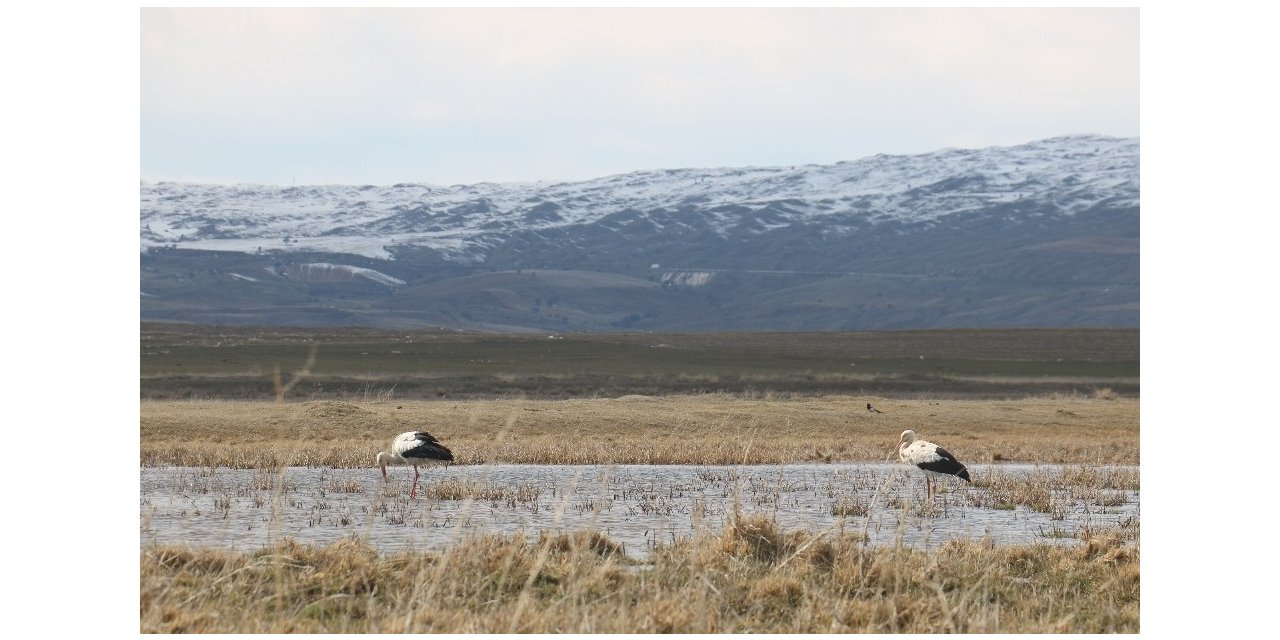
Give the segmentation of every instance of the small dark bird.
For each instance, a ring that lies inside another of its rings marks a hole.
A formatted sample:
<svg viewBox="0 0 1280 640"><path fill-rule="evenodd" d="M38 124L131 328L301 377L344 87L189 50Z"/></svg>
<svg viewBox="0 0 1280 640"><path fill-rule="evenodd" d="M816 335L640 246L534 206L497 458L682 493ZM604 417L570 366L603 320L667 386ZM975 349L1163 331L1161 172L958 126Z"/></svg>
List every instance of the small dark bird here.
<svg viewBox="0 0 1280 640"><path fill-rule="evenodd" d="M870 404L872 403L867 403L866 408L867 412L872 413L883 413L883 412L875 408Z"/></svg>
<svg viewBox="0 0 1280 640"><path fill-rule="evenodd" d="M415 498L417 482L420 476L418 465L446 465L454 459L452 452L426 431L404 432L396 437L392 444L392 453L379 452L376 457L376 463L381 469L385 483L388 479L386 467L390 464L409 464L413 466L415 473L410 496Z"/></svg>

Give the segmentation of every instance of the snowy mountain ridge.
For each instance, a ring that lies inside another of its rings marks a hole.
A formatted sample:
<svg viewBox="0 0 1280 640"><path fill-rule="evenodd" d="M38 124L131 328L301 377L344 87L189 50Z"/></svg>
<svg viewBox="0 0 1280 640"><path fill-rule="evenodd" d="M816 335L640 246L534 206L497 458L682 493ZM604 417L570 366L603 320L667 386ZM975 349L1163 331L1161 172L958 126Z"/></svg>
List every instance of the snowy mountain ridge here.
<svg viewBox="0 0 1280 640"><path fill-rule="evenodd" d="M658 229L679 219L652 213L692 212L717 235L764 234L798 225L821 225L823 234L839 234L884 223L933 224L951 216L1010 205L1034 215L1070 216L1093 208L1136 209L1139 205L1139 140L1076 134L1016 146L945 150L919 155L880 155L828 165L639 171L578 182L495 183L443 186L426 184L302 186L218 185L170 182L140 183L140 230L142 251L157 247L246 252L281 250L355 254L380 259L394 258L397 247L426 247L457 263L484 264L491 250L516 233L550 232L583 225L608 225L608 216L632 211Z"/></svg>

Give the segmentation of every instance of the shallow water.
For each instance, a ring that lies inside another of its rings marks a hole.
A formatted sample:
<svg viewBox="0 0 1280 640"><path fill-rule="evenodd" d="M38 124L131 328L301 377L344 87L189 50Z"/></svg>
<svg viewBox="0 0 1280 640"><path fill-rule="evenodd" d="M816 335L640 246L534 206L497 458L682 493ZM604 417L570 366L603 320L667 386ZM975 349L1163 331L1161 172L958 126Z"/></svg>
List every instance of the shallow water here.
<svg viewBox="0 0 1280 640"><path fill-rule="evenodd" d="M1057 491L1051 514L1022 507L984 508L987 489L955 480L940 483L946 487L928 510L922 475L901 464L841 463L737 466L630 465L573 466L496 464L424 469L417 498L408 498L412 469L391 468L391 483L384 484L377 469L290 468L279 471L208 468L142 468L140 507L141 545L174 544L253 550L288 537L304 543L324 544L357 535L382 551L440 549L474 534L561 532L595 529L624 544L627 554L641 557L654 547L700 532L721 530L736 511L769 515L784 529L855 533L865 531L871 543L931 548L953 539L990 539L997 544L1076 542L1081 531L1133 526L1139 517L1139 491L1110 490L1106 506ZM989 474L1025 475L1097 467L1003 464L969 466L975 480Z"/></svg>

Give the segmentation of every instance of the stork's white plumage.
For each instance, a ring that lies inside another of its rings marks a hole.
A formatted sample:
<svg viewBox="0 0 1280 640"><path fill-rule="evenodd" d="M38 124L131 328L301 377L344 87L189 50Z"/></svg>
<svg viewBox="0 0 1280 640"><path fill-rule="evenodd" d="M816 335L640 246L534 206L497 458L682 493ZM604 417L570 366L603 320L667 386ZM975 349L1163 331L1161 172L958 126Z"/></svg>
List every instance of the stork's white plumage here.
<svg viewBox="0 0 1280 640"><path fill-rule="evenodd" d="M430 434L424 431L402 433L393 440L391 453L378 452L375 463L381 468L385 483L388 478L386 468L388 464L409 464L413 466L415 473L410 495L415 498L420 465L435 464L447 464L454 459L451 451Z"/></svg>
<svg viewBox="0 0 1280 640"><path fill-rule="evenodd" d="M901 434L898 446L899 457L902 462L913 464L925 474L927 493L931 499L935 491L934 481L937 477L952 476L971 482L967 469L949 452L933 443L916 438L914 430L906 430Z"/></svg>

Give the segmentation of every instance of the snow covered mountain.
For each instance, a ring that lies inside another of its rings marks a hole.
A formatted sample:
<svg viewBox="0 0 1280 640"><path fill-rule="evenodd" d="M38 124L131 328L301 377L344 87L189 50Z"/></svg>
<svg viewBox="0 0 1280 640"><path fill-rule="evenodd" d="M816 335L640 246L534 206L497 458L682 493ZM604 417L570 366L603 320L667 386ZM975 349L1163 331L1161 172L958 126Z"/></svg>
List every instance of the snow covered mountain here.
<svg viewBox="0 0 1280 640"><path fill-rule="evenodd" d="M220 257L246 263L217 282L240 288L234 298L266 309L288 283L325 294L321 283L352 282L397 299L394 323L432 322L460 326L614 328L851 328L879 322L894 326L984 326L988 324L1052 324L1058 297L1006 319L956 308L866 313L871 298L848 293L896 277L899 289L942 300L983 283L1012 292L1030 286L1068 291L1080 286L1111 285L1132 295L1103 297L1100 313L1069 312L1060 321L1067 324L1137 324L1139 140L1069 135L1022 145L902 156L881 155L830 165L641 171L580 182L453 185L317 186L208 185L166 182L142 183L140 228L143 265L143 318L265 322L364 323L368 318L353 309L312 322L305 312L286 314L290 319L238 316L231 301L217 302L225 318L196 310L206 306L166 274ZM594 285L633 290L634 305L626 295L604 296L618 309L574 312L545 322L542 299L518 284L501 284L503 302L483 303L486 282L471 282L482 301L433 307L424 291L418 308L403 303L417 287L441 288L447 280L524 269L623 276L637 281ZM770 292L791 310L748 314L753 320L727 323L647 299L658 292L699 290L722 308ZM352 288L342 300L365 296Z"/></svg>

